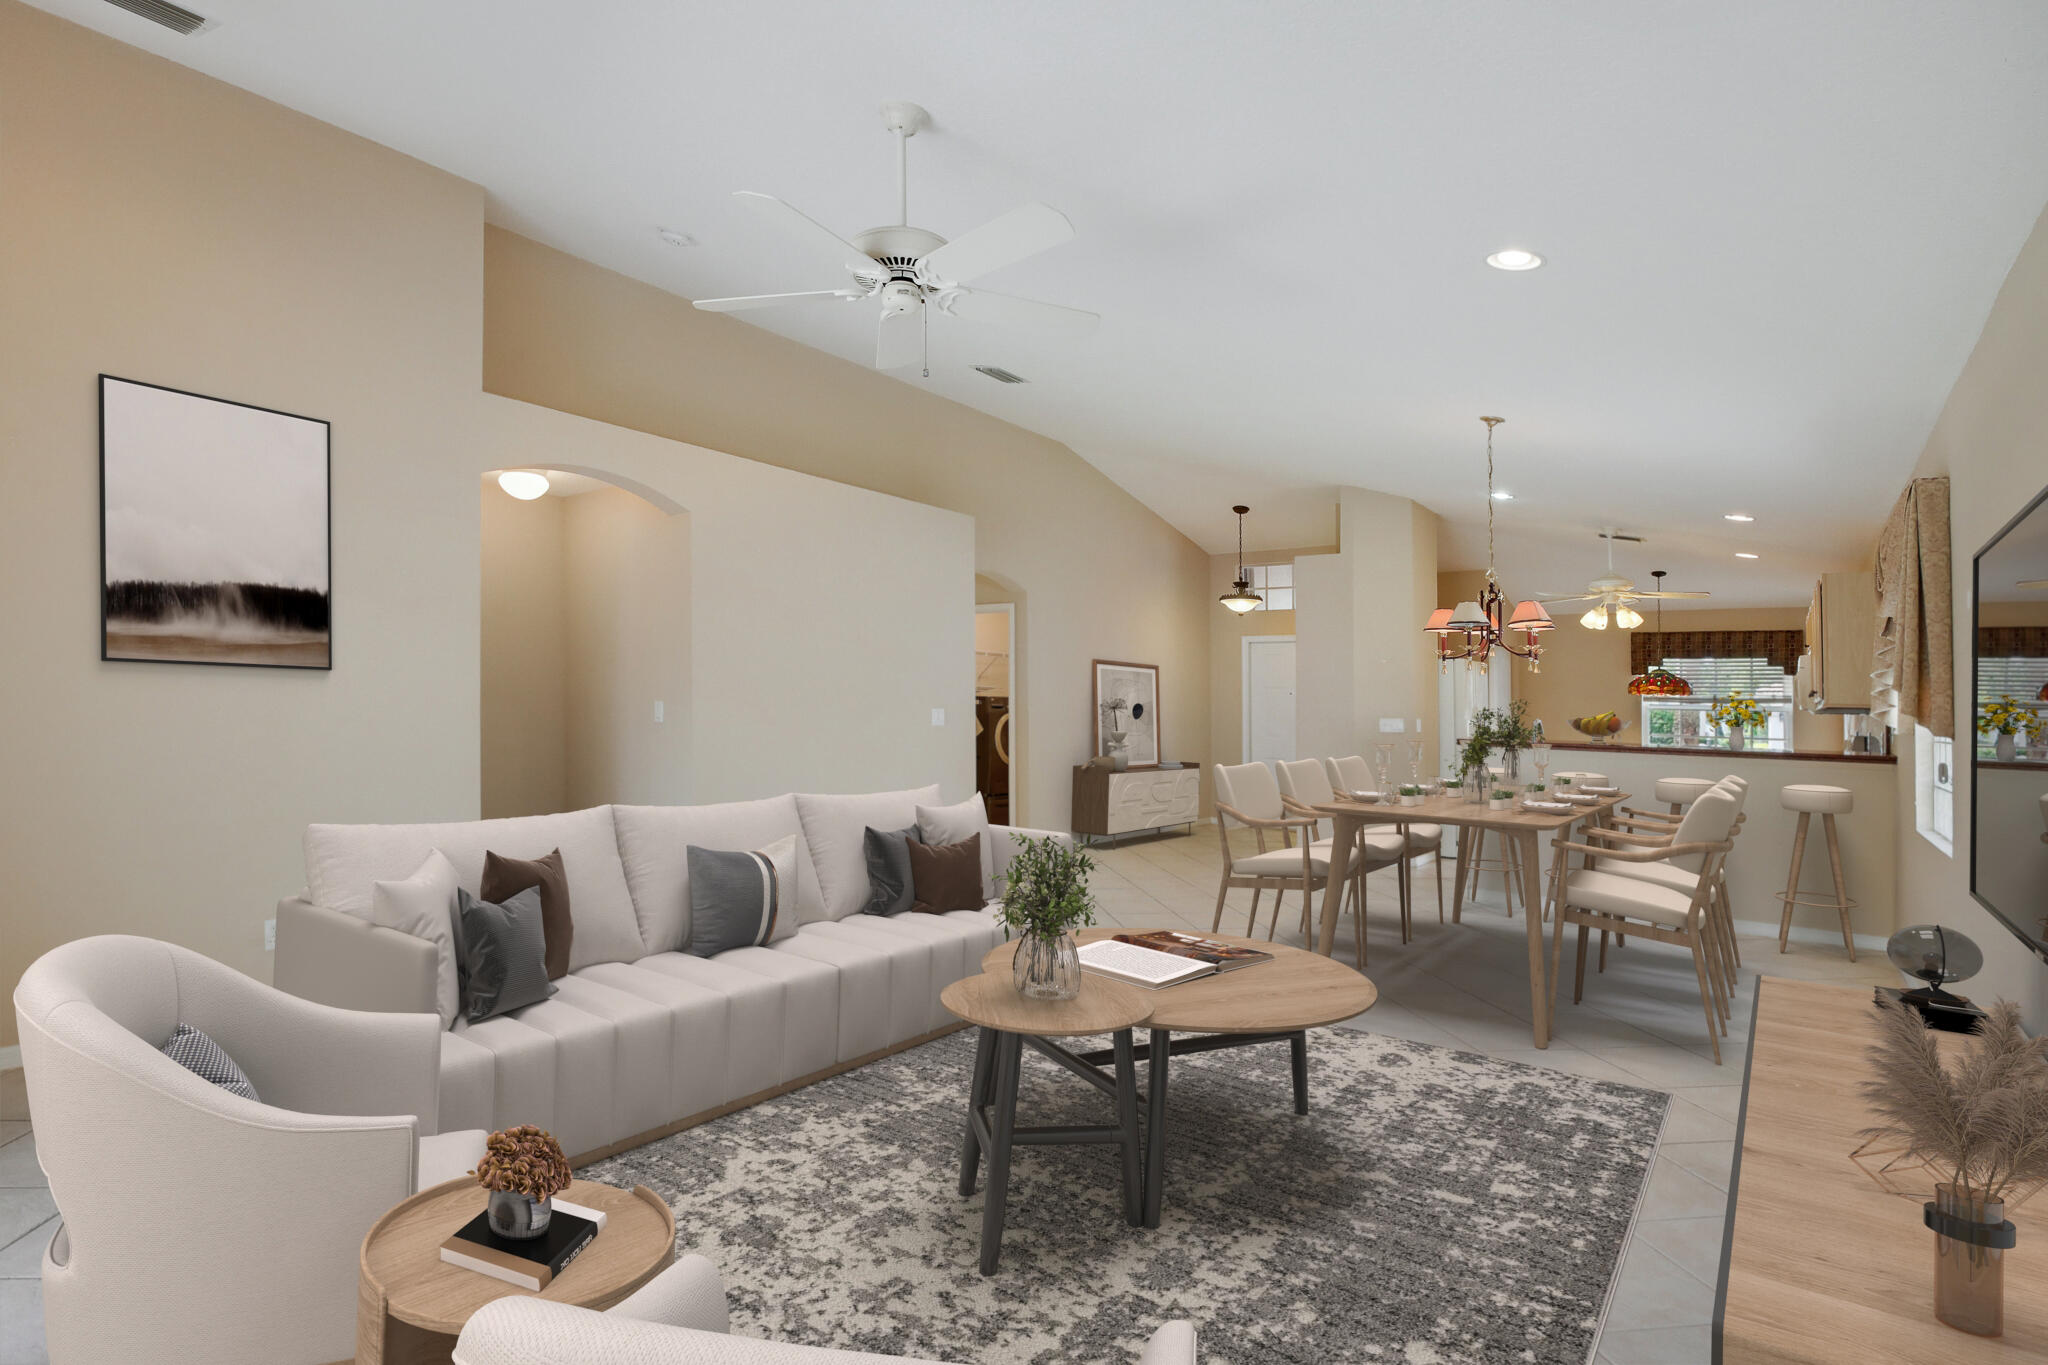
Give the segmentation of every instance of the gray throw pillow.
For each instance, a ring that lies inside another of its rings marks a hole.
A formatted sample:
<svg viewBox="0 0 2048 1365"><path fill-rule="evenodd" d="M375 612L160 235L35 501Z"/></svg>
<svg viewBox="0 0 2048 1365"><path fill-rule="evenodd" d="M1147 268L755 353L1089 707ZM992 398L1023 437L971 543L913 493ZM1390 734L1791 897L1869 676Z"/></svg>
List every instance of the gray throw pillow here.
<svg viewBox="0 0 2048 1365"><path fill-rule="evenodd" d="M540 889L536 886L521 891L499 904L478 899L465 889L458 889L462 1015L472 1024L545 1000L556 992L547 975L545 960L546 943Z"/></svg>
<svg viewBox="0 0 2048 1365"><path fill-rule="evenodd" d="M686 849L691 907L690 936L686 950L696 956L711 957L739 947L762 946L796 932L796 838L790 835L755 851L710 850L692 845Z"/></svg>
<svg viewBox="0 0 2048 1365"><path fill-rule="evenodd" d="M867 826L864 831L864 850L872 893L862 913L889 916L909 910L914 900L908 843L922 841L918 827L914 825L898 831L883 831Z"/></svg>
<svg viewBox="0 0 2048 1365"><path fill-rule="evenodd" d="M206 1081L246 1099L260 1102L257 1092L245 1074L226 1052L206 1033L180 1022L161 1051L172 1060Z"/></svg>

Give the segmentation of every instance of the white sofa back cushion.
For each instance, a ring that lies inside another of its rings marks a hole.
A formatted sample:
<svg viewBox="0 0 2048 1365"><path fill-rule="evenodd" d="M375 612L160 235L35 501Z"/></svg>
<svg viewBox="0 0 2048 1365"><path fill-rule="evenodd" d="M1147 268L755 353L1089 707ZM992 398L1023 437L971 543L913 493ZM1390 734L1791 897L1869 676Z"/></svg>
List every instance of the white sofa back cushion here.
<svg viewBox="0 0 2048 1365"><path fill-rule="evenodd" d="M610 806L560 814L439 824L348 825L313 824L305 837L309 897L313 902L369 920L373 882L408 878L436 848L451 862L464 889L478 895L487 850L513 858L534 859L560 848L569 889L574 927L570 965L571 972L599 963L636 960L646 954L622 865Z"/></svg>
<svg viewBox="0 0 2048 1365"><path fill-rule="evenodd" d="M763 849L780 837L796 837L796 894L792 926L825 918L818 882L793 794L756 800L703 806L613 806L618 847L647 955L683 949L690 931L690 910L687 847L737 852Z"/></svg>
<svg viewBox="0 0 2048 1365"><path fill-rule="evenodd" d="M794 797L820 890L824 919L839 920L860 912L869 901L870 885L864 850L864 830L870 826L884 830L896 830L917 824L916 807L938 804L939 788L935 785L904 791L855 795L822 795L798 793Z"/></svg>

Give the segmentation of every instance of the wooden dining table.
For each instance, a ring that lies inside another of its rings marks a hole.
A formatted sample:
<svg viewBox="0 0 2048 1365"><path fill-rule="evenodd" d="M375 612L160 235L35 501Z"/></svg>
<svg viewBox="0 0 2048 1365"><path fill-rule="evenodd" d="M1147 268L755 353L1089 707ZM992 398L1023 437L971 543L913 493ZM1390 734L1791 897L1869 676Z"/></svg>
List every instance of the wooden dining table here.
<svg viewBox="0 0 2048 1365"><path fill-rule="evenodd" d="M1368 825L1433 824L1494 833L1513 846L1520 876L1528 947L1532 1032L1536 1048L1548 1048L1550 1033L1550 998L1543 942L1543 898L1540 854L1541 838L1587 820L1604 821L1630 794L1618 792L1562 812L1528 810L1517 803L1511 810L1492 811L1485 802L1468 802L1459 794L1447 793L1423 798L1418 805L1405 805L1344 799L1311 807L1318 816L1332 822L1333 846L1315 944L1316 952L1332 956L1343 891L1360 830ZM1464 883L1461 842L1461 867L1453 891L1453 919L1461 917Z"/></svg>

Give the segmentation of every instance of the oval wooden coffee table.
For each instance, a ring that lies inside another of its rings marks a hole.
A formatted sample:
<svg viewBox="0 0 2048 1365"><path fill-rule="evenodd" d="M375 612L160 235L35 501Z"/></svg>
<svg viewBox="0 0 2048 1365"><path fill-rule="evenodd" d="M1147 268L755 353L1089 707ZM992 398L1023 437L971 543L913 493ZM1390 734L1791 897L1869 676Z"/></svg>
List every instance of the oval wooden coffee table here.
<svg viewBox="0 0 2048 1365"><path fill-rule="evenodd" d="M1097 977L1084 975L1078 997L1064 1001L1025 998L1016 990L1007 958L999 970L957 980L945 987L940 1001L952 1014L980 1028L958 1187L963 1198L973 1194L983 1152L988 1153L989 1173L983 1215L980 1272L992 1276L998 1263L1007 1199L1012 1144L1108 1143L1120 1146L1126 1218L1133 1226L1142 1223L1143 1191L1132 1028L1151 1014L1150 991ZM1116 1125L1016 1127L1021 1051L1027 1044L1107 1093L1116 1105ZM1111 1033L1114 1047L1101 1057L1114 1062L1113 1079L1051 1040Z"/></svg>
<svg viewBox="0 0 2048 1365"><path fill-rule="evenodd" d="M463 1177L424 1190L393 1207L374 1224L364 1241L360 1257L356 1365L411 1365L415 1362L446 1362L462 1326L477 1309L501 1297L532 1292L438 1258L441 1243L486 1207L487 1194L471 1177ZM577 1180L563 1192L564 1199L606 1213L605 1228L537 1297L597 1309L610 1307L634 1292L671 1263L675 1236L673 1211L646 1186L629 1190Z"/></svg>
<svg viewBox="0 0 2048 1365"><path fill-rule="evenodd" d="M1148 1043L1138 1051L1148 1063L1144 1177L1144 1225L1158 1227L1163 1203L1168 1065L1170 1056L1285 1041L1291 1049L1295 1113L1308 1114L1307 1030L1355 1017L1377 1002L1377 989L1367 977L1329 957L1265 940L1215 934L1204 937L1273 953L1274 960L1155 990L1140 991L1151 1003ZM982 971L1007 977L1015 945L1012 941L990 950L982 961ZM1105 927L1080 930L1076 937L1084 943L1115 936L1157 931L1130 927ZM1076 1059L1098 1069L1112 1053L1083 1053Z"/></svg>

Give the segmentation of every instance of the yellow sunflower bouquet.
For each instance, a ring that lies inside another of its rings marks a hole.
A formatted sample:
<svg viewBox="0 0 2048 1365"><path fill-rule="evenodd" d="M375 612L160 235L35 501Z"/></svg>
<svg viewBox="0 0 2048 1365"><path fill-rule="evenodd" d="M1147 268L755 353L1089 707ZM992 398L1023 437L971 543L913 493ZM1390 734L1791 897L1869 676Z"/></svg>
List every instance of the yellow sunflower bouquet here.
<svg viewBox="0 0 2048 1365"><path fill-rule="evenodd" d="M1714 704L1707 713L1708 720L1725 729L1741 728L1753 731L1763 731L1768 725L1768 714L1762 705L1737 691Z"/></svg>
<svg viewBox="0 0 2048 1365"><path fill-rule="evenodd" d="M2017 735L2024 732L2031 737L2039 737L2048 724L2039 713L2008 694L1983 707L1977 722L1977 731L1983 735Z"/></svg>

